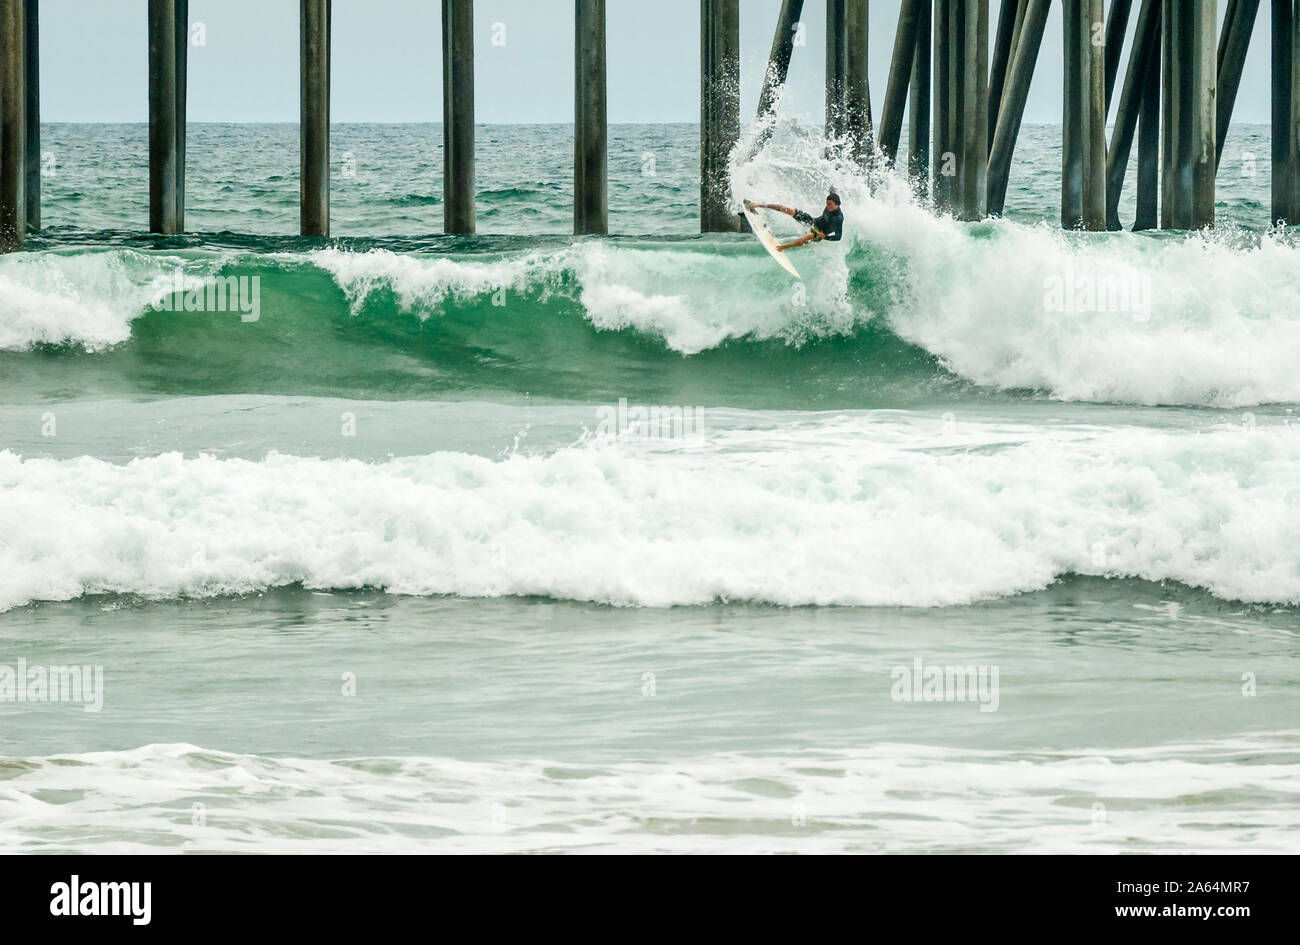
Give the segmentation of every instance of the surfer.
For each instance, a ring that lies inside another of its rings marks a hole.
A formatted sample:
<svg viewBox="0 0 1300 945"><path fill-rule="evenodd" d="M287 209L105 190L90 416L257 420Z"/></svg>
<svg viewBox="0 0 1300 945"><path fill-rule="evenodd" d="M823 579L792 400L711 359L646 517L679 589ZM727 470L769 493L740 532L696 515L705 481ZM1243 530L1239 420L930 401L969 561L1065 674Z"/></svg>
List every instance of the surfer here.
<svg viewBox="0 0 1300 945"><path fill-rule="evenodd" d="M745 202L747 209L765 208L784 213L792 217L798 222L809 226L813 229L808 235L775 247L779 252L814 241L824 240L837 241L842 237L843 218L839 195L832 190L826 198L825 211L815 219L807 212L783 205Z"/></svg>

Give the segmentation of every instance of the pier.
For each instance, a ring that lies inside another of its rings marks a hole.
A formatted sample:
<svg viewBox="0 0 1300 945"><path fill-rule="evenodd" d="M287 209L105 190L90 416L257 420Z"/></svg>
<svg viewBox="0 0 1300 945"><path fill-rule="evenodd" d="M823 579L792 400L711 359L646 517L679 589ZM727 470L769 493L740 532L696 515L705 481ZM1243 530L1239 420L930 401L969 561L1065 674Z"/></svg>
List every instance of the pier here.
<svg viewBox="0 0 1300 945"><path fill-rule="evenodd" d="M1000 0L994 18L990 0L902 0L896 22L877 24L895 37L878 128L874 126L867 69L869 0L816 0L826 9L825 124L828 152L870 170L905 169L918 196L963 221L1002 215L1023 114L1053 1L1063 17L1061 223L1066 229L1120 230L1119 201L1136 144L1137 210L1131 229L1197 229L1214 225L1215 180L1261 0L1228 0L1221 31L1216 0ZM0 0L0 252L21 250L26 233L41 229L39 0ZM169 235L184 232L188 0L148 0L149 232ZM700 0L700 232L735 231L727 164L740 135L740 0ZM606 0L574 0L574 234L608 233ZM474 1L442 0L443 231L475 233ZM300 234L328 237L330 184L330 57L332 0L300 0ZM1296 0L1271 0L1272 224L1300 219L1300 102ZM782 0L757 110L760 119L772 109L791 67L805 0ZM1137 15L1125 71L1120 73L1130 18ZM899 155L905 113L909 128L906 164Z"/></svg>

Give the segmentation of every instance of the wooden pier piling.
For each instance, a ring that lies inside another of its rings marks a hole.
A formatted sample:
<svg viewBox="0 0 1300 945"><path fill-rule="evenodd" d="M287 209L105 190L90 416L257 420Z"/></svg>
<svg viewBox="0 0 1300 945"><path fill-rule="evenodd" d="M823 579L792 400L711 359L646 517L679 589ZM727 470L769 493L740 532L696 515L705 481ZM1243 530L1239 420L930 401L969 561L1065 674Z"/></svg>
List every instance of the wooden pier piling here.
<svg viewBox="0 0 1300 945"><path fill-rule="evenodd" d="M443 216L444 232L451 234L473 234L476 228L473 0L442 0L442 11L444 211Z"/></svg>
<svg viewBox="0 0 1300 945"><path fill-rule="evenodd" d="M606 0L575 0L575 107L574 132L574 235L604 234L608 232L607 157L606 15Z"/></svg>
<svg viewBox="0 0 1300 945"><path fill-rule="evenodd" d="M700 114L701 208L701 232L731 232L740 230L739 219L730 208L729 162L731 153L739 139L740 117L739 68L740 45L739 0L701 0L701 110Z"/></svg>
<svg viewBox="0 0 1300 945"><path fill-rule="evenodd" d="M300 157L301 185L300 234L304 236L328 236L330 227L330 78L331 0L300 0Z"/></svg>
<svg viewBox="0 0 1300 945"><path fill-rule="evenodd" d="M26 231L26 138L25 41L24 32L25 0L0 0L0 43L3 51L0 55L0 252L12 252L22 249Z"/></svg>

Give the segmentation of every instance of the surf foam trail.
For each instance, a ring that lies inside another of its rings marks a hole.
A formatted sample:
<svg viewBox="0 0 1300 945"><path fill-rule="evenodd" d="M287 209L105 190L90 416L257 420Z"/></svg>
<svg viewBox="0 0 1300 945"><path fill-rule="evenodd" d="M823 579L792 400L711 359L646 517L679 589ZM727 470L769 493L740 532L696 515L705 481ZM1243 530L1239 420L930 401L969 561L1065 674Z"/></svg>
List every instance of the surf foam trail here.
<svg viewBox="0 0 1300 945"><path fill-rule="evenodd" d="M323 588L378 587L402 594L484 596L532 595L622 605L665 606L743 600L784 605L952 605L1039 589L1068 574L1178 581L1232 600L1300 603L1300 435L1291 425L1194 433L1086 429L1070 434L988 430L959 451L934 430L930 447L911 419L888 423L851 416L821 424L715 433L696 440L653 442L601 437L544 455L516 454L500 461L448 451L373 464L272 454L260 461L168 454L117 465L88 457L61 461L0 454L0 607L109 592L161 598L245 593L294 583Z"/></svg>

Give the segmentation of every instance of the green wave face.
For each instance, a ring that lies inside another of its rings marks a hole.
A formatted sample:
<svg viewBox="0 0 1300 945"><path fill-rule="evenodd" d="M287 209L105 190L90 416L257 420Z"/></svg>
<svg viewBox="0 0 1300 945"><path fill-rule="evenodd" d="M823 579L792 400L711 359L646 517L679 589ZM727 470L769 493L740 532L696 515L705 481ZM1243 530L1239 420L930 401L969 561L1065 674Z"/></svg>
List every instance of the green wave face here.
<svg viewBox="0 0 1300 945"><path fill-rule="evenodd" d="M6 276L26 290L31 331L23 335L21 314L0 351L0 368L10 389L27 400L91 393L182 395L249 393L415 399L476 394L568 400L650 399L770 408L814 405L844 407L917 402L966 385L870 315L883 289L866 269L855 269L831 300L808 299L747 240L737 237L722 245L654 244L631 247L515 245L507 252L440 254L330 249L312 252L141 251L103 248L29 254L26 265ZM230 298L223 311L184 311L188 290L192 307L215 308L205 286L233 279L256 294L256 312ZM47 324L52 299L70 309L64 323ZM83 299L99 299L97 317L87 319Z"/></svg>

